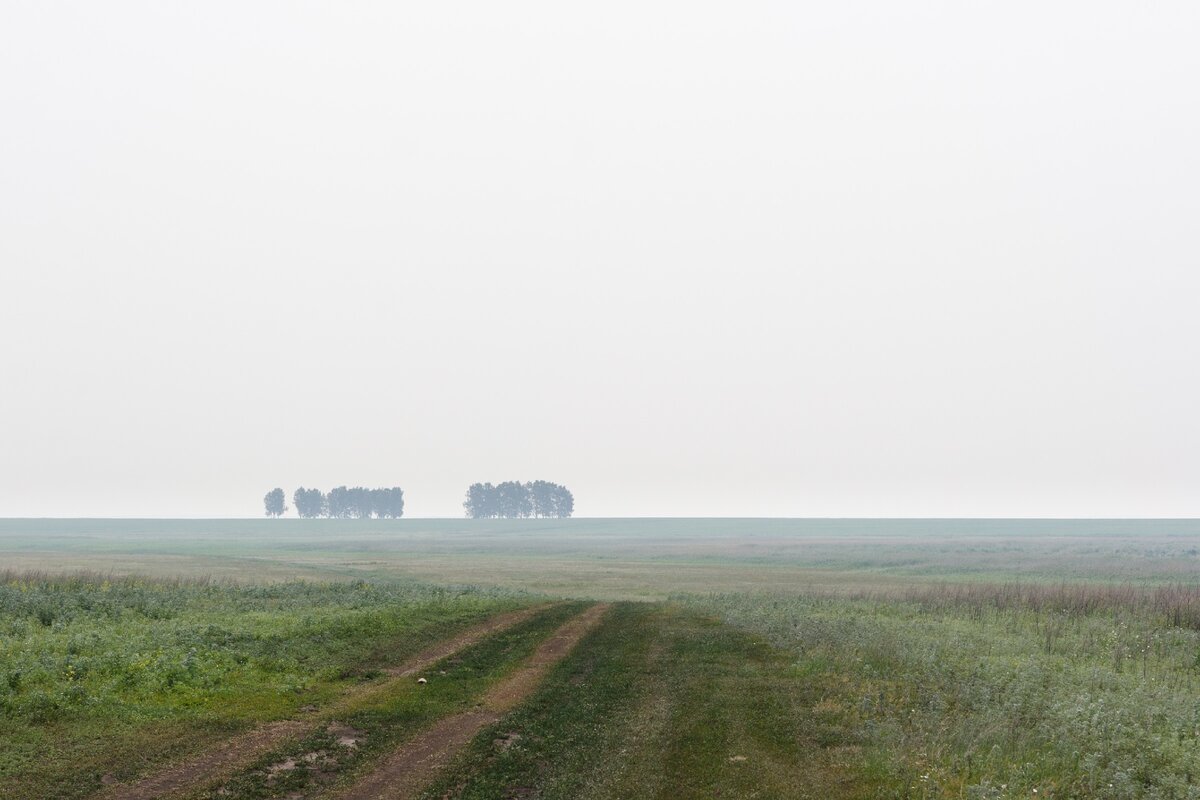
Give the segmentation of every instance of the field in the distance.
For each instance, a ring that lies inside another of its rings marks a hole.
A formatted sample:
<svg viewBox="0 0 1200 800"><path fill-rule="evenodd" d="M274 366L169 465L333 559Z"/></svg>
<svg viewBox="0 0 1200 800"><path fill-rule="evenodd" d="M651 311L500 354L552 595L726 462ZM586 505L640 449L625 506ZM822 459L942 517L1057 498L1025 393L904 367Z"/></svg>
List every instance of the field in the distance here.
<svg viewBox="0 0 1200 800"><path fill-rule="evenodd" d="M1200 798L1200 521L870 520L400 520L0 520L0 683L0 796L19 798L572 798ZM445 768L424 774L409 767L440 746ZM403 666L415 663L432 680L420 688Z"/></svg>
<svg viewBox="0 0 1200 800"><path fill-rule="evenodd" d="M0 567L15 569L83 569L120 574L208 577L256 580L301 578L322 580L413 578L441 583L487 584L564 596L609 599L661 599L676 591L806 590L817 584L832 587L902 585L932 581L1095 581L1144 584L1200 581L1200 520L976 520L602 519L540 520L0 520Z"/></svg>

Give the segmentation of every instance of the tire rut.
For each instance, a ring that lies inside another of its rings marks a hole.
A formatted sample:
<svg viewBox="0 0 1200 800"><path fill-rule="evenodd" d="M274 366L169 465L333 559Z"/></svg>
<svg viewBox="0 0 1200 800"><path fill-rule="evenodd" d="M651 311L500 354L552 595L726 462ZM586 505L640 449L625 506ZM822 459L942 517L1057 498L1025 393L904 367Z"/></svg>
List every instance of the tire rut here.
<svg viewBox="0 0 1200 800"><path fill-rule="evenodd" d="M487 691L474 709L444 718L397 748L373 771L336 797L340 800L407 800L418 796L450 759L458 753L485 727L498 721L508 712L526 700L540 684L549 670L566 656L600 620L609 608L609 604L596 604L562 625L511 675Z"/></svg>
<svg viewBox="0 0 1200 800"><path fill-rule="evenodd" d="M383 670L388 679L349 690L325 708L314 711L304 717L264 723L215 745L134 783L109 786L93 796L96 800L157 800L175 797L244 768L288 739L298 738L314 730L329 717L386 692L399 680L421 671L493 634L523 622L547 606L537 606L496 615L446 640L436 643L399 666Z"/></svg>

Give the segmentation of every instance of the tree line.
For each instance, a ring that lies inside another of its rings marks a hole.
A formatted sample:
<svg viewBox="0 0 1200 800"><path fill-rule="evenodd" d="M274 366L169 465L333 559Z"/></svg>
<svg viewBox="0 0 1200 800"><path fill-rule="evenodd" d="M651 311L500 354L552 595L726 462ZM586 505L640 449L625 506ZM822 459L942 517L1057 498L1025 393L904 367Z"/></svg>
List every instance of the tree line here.
<svg viewBox="0 0 1200 800"><path fill-rule="evenodd" d="M297 514L303 518L401 518L404 510L403 490L399 487L373 488L338 486L325 493L318 489L297 488L292 499ZM284 490L276 487L263 498L266 516L279 517L287 511Z"/></svg>
<svg viewBox="0 0 1200 800"><path fill-rule="evenodd" d="M530 482L507 481L494 485L490 483L475 483L468 488L464 505L468 518L513 518L546 517L566 518L572 516L574 503L573 495L565 486L542 480Z"/></svg>

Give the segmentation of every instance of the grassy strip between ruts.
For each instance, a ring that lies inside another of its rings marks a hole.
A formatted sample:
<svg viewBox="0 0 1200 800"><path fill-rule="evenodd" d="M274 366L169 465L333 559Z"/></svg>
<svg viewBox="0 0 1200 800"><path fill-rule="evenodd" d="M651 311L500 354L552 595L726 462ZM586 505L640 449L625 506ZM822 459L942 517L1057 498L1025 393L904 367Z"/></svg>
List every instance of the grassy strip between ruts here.
<svg viewBox="0 0 1200 800"><path fill-rule="evenodd" d="M441 717L467 709L490 686L520 664L542 640L566 620L587 606L582 603L564 603L547 609L526 622L492 636L431 668L427 675L429 683L421 687L414 681L398 683L387 694L371 696L369 703L344 708L317 731L262 758L244 772L219 786L199 787L193 796L226 800L282 797L301 793L307 797L317 796L350 782L403 741Z"/></svg>
<svg viewBox="0 0 1200 800"><path fill-rule="evenodd" d="M819 707L826 689L805 682L792 665L794 661L754 636L699 614L668 605L621 604L550 676L533 700L476 738L469 749L424 797L475 800L531 797L568 800L613 800L617 798L858 797L869 794L869 776L861 770L861 750L847 732L822 720Z"/></svg>

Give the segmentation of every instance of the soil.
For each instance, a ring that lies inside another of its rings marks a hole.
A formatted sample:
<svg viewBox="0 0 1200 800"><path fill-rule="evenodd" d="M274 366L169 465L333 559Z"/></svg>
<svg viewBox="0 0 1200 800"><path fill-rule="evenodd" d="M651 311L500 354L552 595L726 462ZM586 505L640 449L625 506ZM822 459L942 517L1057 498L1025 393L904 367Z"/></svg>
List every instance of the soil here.
<svg viewBox="0 0 1200 800"><path fill-rule="evenodd" d="M169 798L231 774L244 767L289 739L298 738L316 729L321 722L311 716L261 724L253 729L233 737L132 784L116 784L108 786L97 795L97 800L154 800ZM327 715L361 702L371 695L384 692L393 683L421 671L501 630L511 627L527 619L544 607L535 607L497 615L449 639L436 644L400 665L385 670L388 680L364 685L348 691L326 710ZM318 708L306 705L301 711L314 716Z"/></svg>
<svg viewBox="0 0 1200 800"><path fill-rule="evenodd" d="M422 789L430 783L445 764L468 744L483 728L496 722L531 695L553 665L559 661L597 624L609 607L598 603L567 622L551 635L517 671L487 692L475 709L445 718L407 742L385 758L378 768L340 795L341 800L402 800L417 797Z"/></svg>

